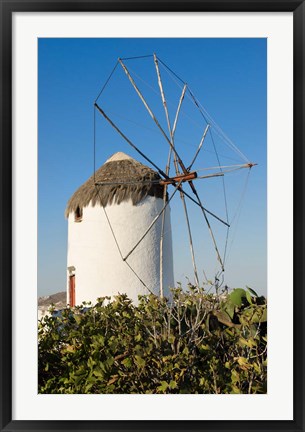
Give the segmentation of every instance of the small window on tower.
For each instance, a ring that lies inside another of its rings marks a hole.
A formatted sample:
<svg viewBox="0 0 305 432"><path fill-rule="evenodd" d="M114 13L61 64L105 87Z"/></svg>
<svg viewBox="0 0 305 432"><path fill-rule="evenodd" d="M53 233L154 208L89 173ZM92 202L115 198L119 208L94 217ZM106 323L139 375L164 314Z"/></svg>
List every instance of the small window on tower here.
<svg viewBox="0 0 305 432"><path fill-rule="evenodd" d="M82 220L83 213L81 208L80 207L76 207L78 208L76 209L74 214L75 218L75 222L81 222Z"/></svg>

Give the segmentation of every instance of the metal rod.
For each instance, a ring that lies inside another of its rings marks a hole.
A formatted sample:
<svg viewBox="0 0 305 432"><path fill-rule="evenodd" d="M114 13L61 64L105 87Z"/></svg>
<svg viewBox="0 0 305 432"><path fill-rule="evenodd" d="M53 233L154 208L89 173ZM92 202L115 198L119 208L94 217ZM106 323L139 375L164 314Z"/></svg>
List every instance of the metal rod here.
<svg viewBox="0 0 305 432"><path fill-rule="evenodd" d="M122 67L128 78L135 90L138 95L143 103L145 107L156 124L168 142L169 142L169 139L164 131L162 127L153 113L145 99L140 91L137 86L124 63L123 63L121 59L118 60Z"/></svg>
<svg viewBox="0 0 305 432"><path fill-rule="evenodd" d="M154 121L169 144L172 148L178 159L179 163L181 167L184 171L186 174L186 169L181 159L176 150L173 146L170 140L163 129L150 108L147 103L130 74L128 70L124 64L121 59L117 60L119 61L122 67L128 78L147 110Z"/></svg>
<svg viewBox="0 0 305 432"><path fill-rule="evenodd" d="M198 203L202 211L209 230L214 246L214 247L216 251L217 257L221 265L223 270L224 270L224 266L221 258L219 253L215 238L208 219L206 214L206 210L203 206L201 202L200 198L194 185L192 181L189 181L189 184L198 201ZM182 168L185 175L188 171L181 162L183 161L179 161L179 163ZM176 156L175 158L176 172L178 171L177 162ZM226 225L228 226L227 222ZM217 219L219 219L218 216Z"/></svg>
<svg viewBox="0 0 305 432"><path fill-rule="evenodd" d="M188 91L194 104L196 105L201 115L208 124L208 121L205 115L202 111L199 105L199 103L195 97L189 87L188 90Z"/></svg>
<svg viewBox="0 0 305 432"><path fill-rule="evenodd" d="M238 167L239 168L252 168L252 166L255 166L259 164L255 163L248 163L246 164L235 164L223 166L220 165L212 167L208 167L204 168L196 169L197 172L202 171L217 169L230 168Z"/></svg>
<svg viewBox="0 0 305 432"><path fill-rule="evenodd" d="M115 71L118 65L118 61L117 61L112 71L106 81L98 95L95 100L96 103L97 101L107 85Z"/></svg>
<svg viewBox="0 0 305 432"><path fill-rule="evenodd" d="M212 119L210 115L206 112L207 115L210 119L211 123L213 123L213 126L218 133L216 132L223 140L227 142L227 143L231 148L232 149L242 157L242 159L248 162L248 159L240 150L226 135L213 119ZM196 99L189 87L188 91L194 103L197 107L201 115L205 120L208 124L207 118L203 111L206 111L199 101Z"/></svg>
<svg viewBox="0 0 305 432"><path fill-rule="evenodd" d="M184 87L180 98L175 117L173 128L171 128L170 120L164 91L160 72L157 58L154 53L154 59L158 80L159 87L164 109L171 141L170 152L175 149L174 142L174 136L178 118L179 113L186 89L186 84ZM199 283L195 259L193 245L188 216L184 195L180 189L180 196L183 202L185 214L186 214L187 223L190 241L191 253L196 283L199 287ZM175 180L186 181L197 177L196 173L185 174L183 175L179 175L177 160L177 156L175 152L174 158L176 171L176 177L174 177ZM163 241L164 219L164 215L163 213L162 228L160 246L161 251L163 254ZM161 260L161 270L160 268L161 282L163 279L163 260ZM169 181L164 181L161 183L167 184Z"/></svg>
<svg viewBox="0 0 305 432"><path fill-rule="evenodd" d="M166 186L173 183L174 179L177 178L178 181L180 178L182 183L188 180L185 175L185 179L184 179L179 176L178 177L172 177L167 180L157 179L159 180L151 180L129 181L124 181L102 182L95 182L95 185L105 186L116 185L134 185L153 184L158 184ZM193 180L210 178L224 176L224 174L220 172L221 173L215 173L204 176L198 176L194 178L195 179Z"/></svg>
<svg viewBox="0 0 305 432"><path fill-rule="evenodd" d="M224 175L224 173L220 172L218 173L216 173L203 176L197 176L195 180L198 179L203 179L217 177L223 177Z"/></svg>
<svg viewBox="0 0 305 432"><path fill-rule="evenodd" d="M171 137L171 141L167 140L169 143L174 152L175 156L175 160L178 161L182 169L184 174L188 174L188 171L178 154L174 146L169 119L169 117L166 103L160 74L158 66L158 63L156 59L156 56L154 54L154 58L156 66L158 77L158 81L161 93L161 95L166 115L168 126L170 133ZM190 179L189 184L193 192L197 198L199 206L200 206L204 212L204 210L196 189L191 180ZM146 104L138 89L137 92L141 98L145 105L147 105ZM133 82L132 77L131 79L130 75L125 67L124 69L132 81L130 82ZM178 175L178 168L176 165L176 172ZM134 82L135 89L137 89L137 88ZM123 67L124 67L122 63L121 63ZM166 136L165 132L164 135ZM153 115L152 112L151 115ZM217 245L216 248L217 250ZM219 257L221 260L220 256Z"/></svg>
<svg viewBox="0 0 305 432"><path fill-rule="evenodd" d="M158 83L161 95L163 105L166 117L168 129L169 132L171 137L171 142L173 145L172 140L172 135L170 122L169 113L167 107L167 105L163 88L160 72L157 58L155 53L154 55L154 59L157 75L158 79Z"/></svg>
<svg viewBox="0 0 305 432"><path fill-rule="evenodd" d="M99 186L108 185L118 185L139 184L150 184L155 182L153 181L149 182L98 182L94 184L97 185L101 185ZM206 212L219 221L225 225L229 227L230 225L219 217L204 207L202 206ZM186 196L193 202L200 207L201 207L199 203L191 196L184 190L183 191L179 185L178 186L178 190L184 194ZM224 175L222 173L218 173L210 176L205 176L201 178L208 178L222 176ZM160 183L160 180L158 180L158 183ZM174 186L176 186L174 184L170 183Z"/></svg>
<svg viewBox="0 0 305 432"><path fill-rule="evenodd" d="M121 257L122 261L123 259L123 255L121 251L120 247L117 240L113 229L109 218L107 213L105 207L103 207L103 210L108 223L110 229L116 245L119 253ZM101 202L101 198L99 190L98 189L98 194Z"/></svg>
<svg viewBox="0 0 305 432"><path fill-rule="evenodd" d="M136 147L112 121L106 114L99 106L96 102L95 105L99 111L104 117L119 134L126 140L128 144L132 147L146 160L153 166L155 167L160 174L166 178L168 178L165 173L140 150Z"/></svg>
<svg viewBox="0 0 305 432"><path fill-rule="evenodd" d="M153 294L153 293L147 286L144 282L139 276L136 272L126 260L124 260L121 250L116 237L112 226L108 215L105 208L103 206L103 210L110 229L116 245L121 258L123 262L127 265L137 278L148 291ZM98 189L98 194L100 199L101 199L100 194Z"/></svg>
<svg viewBox="0 0 305 432"><path fill-rule="evenodd" d="M207 217L206 213L196 189L192 181L189 181L189 184L198 201L198 203L204 215L205 220L207 224L217 255L218 259L221 264L221 265L223 269L223 266L214 235ZM198 287L199 285L196 263L195 262L195 260L193 246L192 241L192 237L190 229L187 211L184 200L184 196L183 198L183 202L189 230L189 237L192 257L195 276L197 279ZM201 142L199 148L196 153L192 163L193 163L197 156L199 152L203 142L205 136L209 128L208 126L205 131ZM182 166L183 172L187 171L188 172L190 170L191 166L186 170L186 168ZM178 171L177 161L175 158L176 172ZM180 191L180 195L181 197L181 193Z"/></svg>
<svg viewBox="0 0 305 432"><path fill-rule="evenodd" d="M190 246L191 256L194 273L195 280L198 287L199 287L199 281L195 256L192 238L192 235L189 220L188 213L182 186L180 192L180 197L182 201L187 224L188 233ZM174 158L174 163L176 171L176 175L178 172L178 164L176 156Z"/></svg>
<svg viewBox="0 0 305 432"><path fill-rule="evenodd" d="M173 136L171 128L169 115L168 111L164 92L162 83L161 76L156 55L154 53L154 61L156 69L159 87L167 122L168 130L170 134L170 139L172 144L173 144ZM160 296L163 297L163 245L164 239L165 217L165 212L163 212L162 217L161 229L160 244ZM173 150L173 145L170 146L167 163L166 170L166 174L169 175L170 163L171 157ZM165 206L166 198L168 181L164 183L163 204Z"/></svg>
<svg viewBox="0 0 305 432"><path fill-rule="evenodd" d="M213 232L206 214L206 211L202 204L199 196L196 190L195 194L197 198L204 216L206 222L212 239L217 256L219 262L220 262L222 269L223 270L224 270L224 266L219 252Z"/></svg>
<svg viewBox="0 0 305 432"><path fill-rule="evenodd" d="M162 100L166 116L168 128L170 133L171 141L171 147L175 150L174 143L173 136L173 132L171 129L170 120L165 97L160 73L157 59L154 53L154 60L156 68L158 78L158 82L160 90ZM187 222L190 243L191 253L192 258L195 277L198 287L199 283L194 253L192 238L189 221L185 199L182 190L180 190L180 196L183 202L184 209ZM191 180L197 176L191 176L187 174L190 169L186 169L184 165L179 157L176 151L175 152L174 160L176 171L176 179L178 176L178 161L184 173L184 178ZM204 138L208 130L208 126L205 131L198 150L194 158L192 164L197 156L203 143ZM199 197L194 187L191 182L189 182L191 186L194 193L195 192L200 205ZM175 125L175 129L177 122L177 116L176 114ZM218 253L218 250L216 245L216 249Z"/></svg>
<svg viewBox="0 0 305 432"><path fill-rule="evenodd" d="M175 118L173 126L172 133L171 132L173 139L175 134L177 123L178 117L180 113L181 106L184 98L187 87L187 84L185 84L183 88L181 96L179 102Z"/></svg>
<svg viewBox="0 0 305 432"><path fill-rule="evenodd" d="M148 287L144 282L139 276L136 272L127 261L124 261L126 265L127 265L137 278L142 284L150 293L154 295L154 292L149 288Z"/></svg>
<svg viewBox="0 0 305 432"><path fill-rule="evenodd" d="M169 71L183 84L185 84L184 80L181 79L183 78L181 78L172 70L158 57L158 59L168 71Z"/></svg>
<svg viewBox="0 0 305 432"><path fill-rule="evenodd" d="M234 168L230 170L223 170L218 173L216 173L210 174L206 176L199 176L196 178L203 179L201 178L206 178L215 176L219 176L221 173L223 177L224 175L225 177L225 174L239 170L243 169L245 167L240 167L238 168Z"/></svg>
<svg viewBox="0 0 305 432"><path fill-rule="evenodd" d="M111 125L128 143L133 148L146 160L153 166L154 166L161 175L167 179L169 179L168 175L167 175L154 163L142 152L127 138L105 113L98 105L96 102L95 105L99 111ZM207 213L208 213L215 218L227 226L229 226L229 224L205 208L203 207ZM202 204L201 204L193 198L186 192L183 190L184 195L185 195L192 201L197 205L202 208ZM174 181L173 180L172 186L176 186ZM178 190L180 190L180 186L178 184ZM191 183L191 181L188 182Z"/></svg>
<svg viewBox="0 0 305 432"><path fill-rule="evenodd" d="M160 272L160 296L162 299L164 294L163 285L163 247L164 239L165 219L165 212L163 212L162 215L161 226L160 247L160 256L159 260ZM163 206L167 205L166 204L167 188L167 184L164 185L163 196ZM169 173L169 162L166 167L166 170L167 174ZM170 159L172 150L170 148L168 159Z"/></svg>
<svg viewBox="0 0 305 432"><path fill-rule="evenodd" d="M188 170L192 170L191 169L200 151L203 144L205 138L210 126L208 123L205 129L199 145L197 150L190 165L189 164Z"/></svg>
<svg viewBox="0 0 305 432"><path fill-rule="evenodd" d="M213 176L213 174L218 174L222 173L224 175L227 173L233 172L239 170L246 168L247 168L251 169L252 168L248 166L248 163L247 165L243 165L235 168L224 170L222 170L218 173L214 173L209 175L209 177ZM206 176L199 176L196 178L206 178ZM253 166L256 165L258 164L253 164Z"/></svg>
<svg viewBox="0 0 305 432"><path fill-rule="evenodd" d="M160 184L160 179L156 180L149 180L131 181L122 181L104 182L96 182L95 185L105 186L116 185L134 185L153 184Z"/></svg>
<svg viewBox="0 0 305 432"><path fill-rule="evenodd" d="M190 195L184 190L182 190L183 194L188 197L188 198L202 209L203 208L205 212L209 214L219 221L225 225L229 227L230 225L219 217L207 209L201 204L197 201ZM181 190L181 189L182 188L178 189Z"/></svg>
<svg viewBox="0 0 305 432"><path fill-rule="evenodd" d="M160 272L160 296L162 299L164 294L163 285L163 247L164 239L165 219L165 212L162 213L161 227L160 246L160 256L159 260ZM167 185L164 186L163 197L163 205L167 204L166 203L167 187Z"/></svg>
<svg viewBox="0 0 305 432"><path fill-rule="evenodd" d="M134 251L137 247L142 241L159 218L161 215L165 210L171 200L180 186L180 182L179 182L171 196L158 214L153 220L142 236L130 251L123 259L125 261Z"/></svg>
<svg viewBox="0 0 305 432"><path fill-rule="evenodd" d="M194 273L196 285L199 287L199 280L194 250L192 236L190 224L189 219L188 212L185 200L185 198L182 192L180 192L180 196L182 200L187 224L189 239L191 255Z"/></svg>
<svg viewBox="0 0 305 432"><path fill-rule="evenodd" d="M152 57L152 54L148 55L139 56L129 57L121 58L121 60L130 60L139 59Z"/></svg>
<svg viewBox="0 0 305 432"><path fill-rule="evenodd" d="M181 183L189 181L188 175L179 175L175 177L169 177L165 180L161 179L155 180L147 180L124 182L125 181L107 182L95 182L95 185L107 186L108 185L129 185L150 184L154 184L167 185L172 184L175 186L174 182L181 180ZM192 177L192 180L207 179L217 177L224 177L226 173L228 173L244 168L242 167L229 170L223 171L202 176L196 176ZM186 192L183 189L183 193L188 196ZM190 177L191 175L194 173L190 173ZM209 210L205 209L207 212Z"/></svg>
<svg viewBox="0 0 305 432"><path fill-rule="evenodd" d="M164 293L163 286L163 244L164 238L165 218L165 212L163 212L162 215L161 229L160 246L160 297L162 298ZM168 176L169 174L170 166L170 162L172 153L172 149L170 146L169 150L167 162L166 169L165 171ZM167 184L164 185L163 196L163 207L166 203L167 191Z"/></svg>

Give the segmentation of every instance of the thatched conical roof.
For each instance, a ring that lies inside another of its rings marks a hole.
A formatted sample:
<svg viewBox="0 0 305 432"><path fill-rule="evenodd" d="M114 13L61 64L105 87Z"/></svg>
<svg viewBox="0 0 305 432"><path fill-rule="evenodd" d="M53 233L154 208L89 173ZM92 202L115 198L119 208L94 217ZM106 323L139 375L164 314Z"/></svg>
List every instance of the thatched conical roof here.
<svg viewBox="0 0 305 432"><path fill-rule="evenodd" d="M161 179L159 174L150 168L144 165L122 152L117 152L110 158L95 172L95 176L90 177L72 196L68 202L65 214L67 218L70 213L87 206L91 203L94 206L98 204L104 207L113 203L120 204L121 202L131 200L134 206L148 195L160 198L163 198L164 187L156 183L149 183L149 181ZM144 183L133 184L95 185L95 182L142 182Z"/></svg>

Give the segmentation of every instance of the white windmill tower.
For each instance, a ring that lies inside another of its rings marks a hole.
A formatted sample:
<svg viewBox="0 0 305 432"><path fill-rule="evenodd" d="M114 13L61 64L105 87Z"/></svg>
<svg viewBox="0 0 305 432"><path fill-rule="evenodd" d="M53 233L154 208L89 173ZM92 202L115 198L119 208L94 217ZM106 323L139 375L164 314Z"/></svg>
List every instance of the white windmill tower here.
<svg viewBox="0 0 305 432"><path fill-rule="evenodd" d="M163 199L164 187L159 183L160 177L156 172L122 152L118 152L108 159L102 167L72 195L68 203L66 213L68 220L68 282L67 302L72 306L78 305L85 301L90 301L94 304L98 297L115 295L125 292L136 304L139 294L160 294L160 240L163 218L158 217L163 207ZM164 211L163 245L164 265L162 280L162 294L168 295L170 287L174 286L170 209L167 205ZM103 184L97 188L96 183ZM157 218L156 223L150 224Z"/></svg>

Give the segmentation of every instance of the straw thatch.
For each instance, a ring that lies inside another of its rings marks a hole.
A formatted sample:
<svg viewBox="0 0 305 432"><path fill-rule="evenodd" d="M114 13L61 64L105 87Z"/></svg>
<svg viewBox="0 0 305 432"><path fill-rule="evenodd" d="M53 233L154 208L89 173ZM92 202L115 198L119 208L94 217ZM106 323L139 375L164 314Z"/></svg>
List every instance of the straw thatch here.
<svg viewBox="0 0 305 432"><path fill-rule="evenodd" d="M115 160L115 157L111 158L95 172L95 176L90 177L73 195L68 202L65 214L67 218L71 212L75 212L87 206L91 203L93 207L98 204L104 207L113 203L120 204L121 202L131 200L133 205L137 204L147 196L151 196L159 198L163 198L164 187L156 183L149 183L149 181L161 179L159 174L150 168L131 158L126 155L126 159ZM95 185L98 182L141 182L142 180L144 184Z"/></svg>

